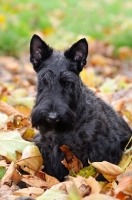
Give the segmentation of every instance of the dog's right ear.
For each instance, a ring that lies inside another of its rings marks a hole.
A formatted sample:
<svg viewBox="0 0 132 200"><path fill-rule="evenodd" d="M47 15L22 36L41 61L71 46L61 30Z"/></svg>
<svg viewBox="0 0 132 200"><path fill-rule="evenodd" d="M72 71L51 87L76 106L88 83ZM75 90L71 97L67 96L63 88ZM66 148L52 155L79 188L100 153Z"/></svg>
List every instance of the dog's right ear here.
<svg viewBox="0 0 132 200"><path fill-rule="evenodd" d="M41 63L45 61L46 59L50 57L53 51L53 49L46 44L39 36L34 34L31 40L30 45L30 60L33 65L34 69L36 72L39 71Z"/></svg>

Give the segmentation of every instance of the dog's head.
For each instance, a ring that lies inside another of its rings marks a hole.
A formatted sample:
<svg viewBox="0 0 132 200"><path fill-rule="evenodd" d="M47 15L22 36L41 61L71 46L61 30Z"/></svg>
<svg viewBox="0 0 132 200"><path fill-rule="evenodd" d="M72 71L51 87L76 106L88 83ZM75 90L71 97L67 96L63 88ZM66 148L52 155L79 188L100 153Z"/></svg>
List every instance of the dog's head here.
<svg viewBox="0 0 132 200"><path fill-rule="evenodd" d="M85 65L88 52L88 45L86 39L82 39L77 42L64 52L64 53L54 50L49 46L38 36L34 35L31 40L30 47L30 60L33 65L34 69L37 73L38 78L37 89L37 96L35 105L32 112L32 125L39 128L41 126L45 127L46 131L54 129L59 132L70 129L73 129L76 119L76 111L78 104L78 100L80 93L80 86L81 82L79 76L79 74Z"/></svg>

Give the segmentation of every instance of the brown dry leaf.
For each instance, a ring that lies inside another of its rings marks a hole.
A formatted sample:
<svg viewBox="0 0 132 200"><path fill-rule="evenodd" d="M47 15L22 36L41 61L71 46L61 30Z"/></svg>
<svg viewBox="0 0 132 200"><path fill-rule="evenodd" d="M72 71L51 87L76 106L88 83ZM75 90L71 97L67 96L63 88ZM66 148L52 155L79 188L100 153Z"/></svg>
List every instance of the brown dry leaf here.
<svg viewBox="0 0 132 200"><path fill-rule="evenodd" d="M107 103L110 104L112 100L112 96L111 93L109 93L105 94L97 91L96 94L96 95Z"/></svg>
<svg viewBox="0 0 132 200"><path fill-rule="evenodd" d="M119 100L112 102L112 105L114 109L118 112L121 112L125 99L124 98L120 98Z"/></svg>
<svg viewBox="0 0 132 200"><path fill-rule="evenodd" d="M6 168L8 165L5 160L0 160L0 166Z"/></svg>
<svg viewBox="0 0 132 200"><path fill-rule="evenodd" d="M90 62L93 66L97 66L95 65L100 66L105 66L107 63L107 61L105 57L100 54L95 54L91 57Z"/></svg>
<svg viewBox="0 0 132 200"><path fill-rule="evenodd" d="M123 191L122 191L120 192L116 195L117 200L118 199L123 200L132 200L128 198L130 197L126 196L127 195L123 193Z"/></svg>
<svg viewBox="0 0 132 200"><path fill-rule="evenodd" d="M31 197L36 198L41 195L42 195L44 191L45 190L40 188L34 187L30 187L22 189L21 189L14 192L13 194L17 196L27 196Z"/></svg>
<svg viewBox="0 0 132 200"><path fill-rule="evenodd" d="M22 176L18 170L16 169L15 169L12 176L12 181L16 184L17 184L21 181L22 177Z"/></svg>
<svg viewBox="0 0 132 200"><path fill-rule="evenodd" d="M29 145L23 150L22 157L17 163L17 166L18 164L21 168L22 169L32 175L33 175L41 168L43 163L43 159L41 154L37 146L29 146Z"/></svg>
<svg viewBox="0 0 132 200"><path fill-rule="evenodd" d="M8 115L9 116L16 115L20 115L20 112L18 111L13 107L2 101L0 101L0 111Z"/></svg>
<svg viewBox="0 0 132 200"><path fill-rule="evenodd" d="M8 168L6 172L1 181L1 185L4 185L5 183L9 185L11 185L12 179L13 174L16 168L15 169L15 164L12 160L12 162Z"/></svg>
<svg viewBox="0 0 132 200"><path fill-rule="evenodd" d="M110 183L105 183L102 185L102 189L100 193L110 195L108 196L113 196L114 191L117 187L117 183L114 181Z"/></svg>
<svg viewBox="0 0 132 200"><path fill-rule="evenodd" d="M80 176L74 177L70 177L69 175L70 180L63 182L57 184L52 186L51 189L61 189L62 188L63 189L64 187L64 191L69 192L70 191L73 184L74 181L74 185L75 184L77 188L81 187L81 185L85 184L84 180L86 179Z"/></svg>
<svg viewBox="0 0 132 200"><path fill-rule="evenodd" d="M120 47L118 50L118 54L120 59L128 59L132 57L132 49L131 48L127 46L122 46L124 47Z"/></svg>
<svg viewBox="0 0 132 200"><path fill-rule="evenodd" d="M49 175L45 173L45 177L47 184L48 182L49 187L52 187L54 185L59 183L59 182L56 178Z"/></svg>
<svg viewBox="0 0 132 200"><path fill-rule="evenodd" d="M4 65L5 68L9 71L14 73L15 72L19 70L19 63L14 57L4 56L0 56L0 62L3 66Z"/></svg>
<svg viewBox="0 0 132 200"><path fill-rule="evenodd" d="M122 176L121 180L120 180L118 185L116 189L115 190L115 194L117 194L121 191L123 191L123 193L130 195L132 195L132 176Z"/></svg>
<svg viewBox="0 0 132 200"><path fill-rule="evenodd" d="M102 186L98 183L100 182L96 181L96 179L90 176L89 178L84 180L85 184L90 186L91 188L91 194L95 194L100 192L102 188Z"/></svg>
<svg viewBox="0 0 132 200"><path fill-rule="evenodd" d="M54 177L53 177L49 175L44 172L40 171L38 171L36 175L36 176L42 180L46 181L47 185L49 188L52 187L52 186L57 184L61 182L60 181Z"/></svg>
<svg viewBox="0 0 132 200"><path fill-rule="evenodd" d="M93 178L91 177L87 179L83 178L85 177L78 176L76 177L70 177L69 176L70 180L62 183L57 184L51 187L53 189L61 189L69 193L70 193L70 192L72 188L73 186L74 188L73 184L73 182L75 186L78 190L78 191L82 197L83 195L88 195L92 193L99 193L101 189L101 187L97 181Z"/></svg>
<svg viewBox="0 0 132 200"><path fill-rule="evenodd" d="M70 186L74 183L70 180L62 182L61 182L57 184L52 186L51 189L65 190L63 191L67 192L69 188L70 187L72 187ZM81 186L81 185L80 184L80 186Z"/></svg>
<svg viewBox="0 0 132 200"><path fill-rule="evenodd" d="M110 163L106 161L102 161L104 162L94 162L90 164L97 169L101 174L102 172L102 174L108 181L112 181L117 179L115 178L119 175L123 173L123 171L120 167Z"/></svg>
<svg viewBox="0 0 132 200"><path fill-rule="evenodd" d="M25 117L21 115L18 115L14 116L13 120L10 120L7 124L8 131L9 130L13 130L17 128L20 128L18 129L25 127L23 126L30 127L31 127L31 123L29 119L30 118Z"/></svg>
<svg viewBox="0 0 132 200"><path fill-rule="evenodd" d="M22 177L22 181L33 187L41 188L48 189L49 188L47 183L45 183L47 182L41 179L36 176L27 175L23 175Z"/></svg>
<svg viewBox="0 0 132 200"><path fill-rule="evenodd" d="M81 196L82 197L83 197L87 196L91 194L91 187L88 185L82 184L78 189Z"/></svg>
<svg viewBox="0 0 132 200"><path fill-rule="evenodd" d="M64 160L62 162L66 168L70 171L70 170L74 170L74 171L76 174L79 170L83 168L83 166L80 160L75 156L73 154L69 149L69 147L65 145L61 146L60 148L65 154L66 158L64 158Z"/></svg>
<svg viewBox="0 0 132 200"><path fill-rule="evenodd" d="M0 188L0 199L3 200L12 200L12 193L18 189L18 187L14 185L11 186L11 187L8 185L2 185Z"/></svg>
<svg viewBox="0 0 132 200"><path fill-rule="evenodd" d="M82 198L84 199L82 200L115 200L118 198L113 197L103 194L91 194L90 196Z"/></svg>

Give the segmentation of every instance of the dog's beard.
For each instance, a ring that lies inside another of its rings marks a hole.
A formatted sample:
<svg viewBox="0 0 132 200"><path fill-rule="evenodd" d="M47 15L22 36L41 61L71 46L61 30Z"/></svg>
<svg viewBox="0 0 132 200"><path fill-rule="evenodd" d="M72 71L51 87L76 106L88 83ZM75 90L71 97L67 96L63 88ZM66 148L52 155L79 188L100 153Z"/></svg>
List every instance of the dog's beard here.
<svg viewBox="0 0 132 200"><path fill-rule="evenodd" d="M40 109L38 108L40 107L35 107L32 112L31 116L32 126L40 130L41 128L45 132L49 131L54 130L59 133L60 132L70 131L74 129L75 125L76 117L75 113L70 109L64 111L64 110L61 112L59 112L59 120L60 118L59 122L55 123L49 123L46 119L47 114Z"/></svg>

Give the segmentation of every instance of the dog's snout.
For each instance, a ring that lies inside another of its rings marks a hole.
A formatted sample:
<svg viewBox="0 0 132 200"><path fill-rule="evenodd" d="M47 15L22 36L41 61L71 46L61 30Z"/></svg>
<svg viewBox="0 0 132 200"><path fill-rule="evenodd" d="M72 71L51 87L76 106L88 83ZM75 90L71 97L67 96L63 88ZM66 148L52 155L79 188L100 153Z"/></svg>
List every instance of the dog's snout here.
<svg viewBox="0 0 132 200"><path fill-rule="evenodd" d="M48 113L48 114L46 118L47 122L51 124L55 124L59 122L59 115L55 112L52 112Z"/></svg>

